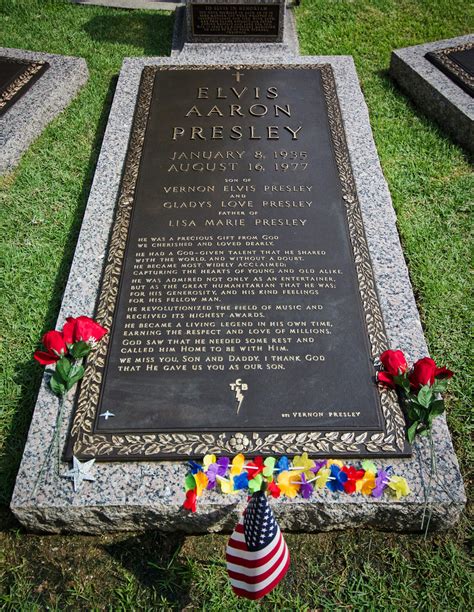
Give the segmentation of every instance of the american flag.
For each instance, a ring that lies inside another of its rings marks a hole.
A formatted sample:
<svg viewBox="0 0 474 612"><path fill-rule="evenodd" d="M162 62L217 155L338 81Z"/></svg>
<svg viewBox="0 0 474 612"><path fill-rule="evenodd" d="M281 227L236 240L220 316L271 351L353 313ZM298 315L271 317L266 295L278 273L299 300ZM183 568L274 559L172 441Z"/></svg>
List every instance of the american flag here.
<svg viewBox="0 0 474 612"><path fill-rule="evenodd" d="M252 600L261 598L272 590L281 580L287 572L290 562L289 551L275 519L264 492L260 491L253 494L228 543L226 553L227 569L233 591L238 595Z"/></svg>

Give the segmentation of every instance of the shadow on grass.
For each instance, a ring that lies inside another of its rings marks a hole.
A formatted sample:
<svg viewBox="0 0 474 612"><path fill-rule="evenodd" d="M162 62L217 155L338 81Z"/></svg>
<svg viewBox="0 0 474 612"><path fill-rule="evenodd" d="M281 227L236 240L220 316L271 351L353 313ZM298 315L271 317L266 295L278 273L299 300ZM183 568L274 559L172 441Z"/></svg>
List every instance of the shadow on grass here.
<svg viewBox="0 0 474 612"><path fill-rule="evenodd" d="M190 564L176 559L185 540L185 535L181 533L164 534L159 532L148 532L103 546L105 551L128 572L132 574L140 585L146 588L154 588L167 600L177 603L180 610L190 602L189 591L193 573Z"/></svg>
<svg viewBox="0 0 474 612"><path fill-rule="evenodd" d="M157 12L153 14L138 14L134 12L123 12L125 14L96 16L84 25L84 29L93 40L101 44L108 43L135 46L139 45L145 55L157 55L162 56L169 55L171 51L171 43L174 20L174 14L167 15Z"/></svg>
<svg viewBox="0 0 474 612"><path fill-rule="evenodd" d="M21 390L18 405L11 422L10 428L6 435L5 450L0 462L0 472L2 476L0 487L0 506L8 506L12 494L14 483L19 467L44 370L32 357L18 366L15 371L14 380ZM67 239L49 303L42 327L42 334L50 329L54 329L64 291L67 281L86 205L88 199L98 157L100 150L117 81L117 77L113 77L110 82L96 130L91 151L84 176L83 186L76 205L74 220ZM0 529L17 528L18 524L7 507L0 507Z"/></svg>
<svg viewBox="0 0 474 612"><path fill-rule="evenodd" d="M434 129L441 139L445 140L453 144L459 148L468 163L472 165L474 162L474 156L443 129L443 125L432 118L427 114L417 105L411 99L392 78L388 69L380 70L376 73L380 78L384 88L386 91L404 101L411 111L422 123L427 129Z"/></svg>

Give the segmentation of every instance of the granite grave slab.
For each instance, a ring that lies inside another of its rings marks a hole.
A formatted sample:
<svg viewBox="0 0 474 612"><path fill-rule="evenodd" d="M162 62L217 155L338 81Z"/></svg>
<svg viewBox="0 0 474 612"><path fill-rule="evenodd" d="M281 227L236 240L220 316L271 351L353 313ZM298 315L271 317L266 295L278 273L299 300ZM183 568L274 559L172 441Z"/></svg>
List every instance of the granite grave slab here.
<svg viewBox="0 0 474 612"><path fill-rule="evenodd" d="M456 141L472 153L474 149L474 98L466 91L466 87L472 87L474 80L466 69L461 70L459 65L449 60L449 53L458 53L474 44L474 34L399 49L392 52L390 67L390 74L404 92L417 106L421 111L434 120Z"/></svg>
<svg viewBox="0 0 474 612"><path fill-rule="evenodd" d="M17 94L4 108L4 112L0 116L0 174L11 171L32 142L38 137L46 126L69 104L88 79L88 71L85 59L9 48L0 48L0 57L7 60L30 63L41 67Z"/></svg>
<svg viewBox="0 0 474 612"><path fill-rule="evenodd" d="M96 464L93 482L87 482L75 495L69 481L63 477L69 468L64 462L58 469L51 460L34 493L34 487L46 448L52 437L58 405L43 380L11 504L13 513L28 529L49 532L103 533L107 531L144 529L148 528L195 533L232 529L246 502L245 495L225 496L211 492L202 499L197 514L190 515L180 507L184 499L183 480L187 466L182 462L152 461L109 462ZM427 350L396 227L396 219L371 132L367 108L360 87L352 58L339 56L307 57L287 56L285 64L330 65L333 72L345 135L383 319L390 347L403 349L411 360L425 356ZM429 443L424 439L415 441L412 458L377 459L380 467L394 466L396 473L406 477L412 490L409 496L400 500L340 496L325 490L311 499L272 500L275 515L282 529L312 531L365 526L394 531L419 531L427 503L432 513L430 529L447 529L456 521L465 504L464 488L445 419L441 417L435 420L433 432L435 453L438 459L438 474L429 485L431 469ZM61 326L67 316L87 315L94 316L122 174L126 157L140 81L144 66L176 66L177 58L129 58L124 61L58 321ZM197 64L212 67L214 63L185 52L177 61L184 67ZM72 395L67 402L65 418L60 431L61 443L65 444L74 402ZM232 67L241 65L241 55L237 55ZM265 57L259 57L258 64L265 63Z"/></svg>

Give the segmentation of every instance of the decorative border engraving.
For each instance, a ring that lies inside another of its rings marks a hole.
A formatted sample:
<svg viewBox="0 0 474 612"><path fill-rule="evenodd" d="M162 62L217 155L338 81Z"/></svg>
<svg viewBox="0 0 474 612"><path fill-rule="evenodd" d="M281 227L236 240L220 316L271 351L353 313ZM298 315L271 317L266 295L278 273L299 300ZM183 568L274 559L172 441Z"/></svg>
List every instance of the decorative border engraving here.
<svg viewBox="0 0 474 612"><path fill-rule="evenodd" d="M74 454L79 457L95 457L99 460L116 459L144 459L198 456L208 453L234 453L242 451L251 454L274 454L307 452L314 454L349 456L364 452L375 456L390 453L394 455L406 454L404 417L394 391L379 388L384 426L383 432L279 432L257 433L239 432L195 433L98 434L93 431L110 335L107 335L88 360L84 378L82 382L71 432ZM309 65L203 66L152 66L144 68L115 219L112 232L97 312L97 318L102 325L110 329L115 309L141 155L155 76L158 70L253 69L312 69L320 71L327 105L330 129L345 203L361 298L373 359L388 347L358 200L348 152L332 69L329 64Z"/></svg>
<svg viewBox="0 0 474 612"><path fill-rule="evenodd" d="M450 53L466 51L471 49L474 47L474 43L466 43L464 44L447 48L427 54L437 61L447 72L455 75L464 86L474 91L474 76L471 75L456 62L449 57Z"/></svg>
<svg viewBox="0 0 474 612"><path fill-rule="evenodd" d="M39 61L31 62L27 60L19 59L12 57L1 57L0 59L7 62L24 64L26 66L25 70L12 81L0 94L0 114L7 105L16 95L20 93L22 89L26 87L31 83L32 79L39 75L37 74L45 69L50 65L44 61Z"/></svg>

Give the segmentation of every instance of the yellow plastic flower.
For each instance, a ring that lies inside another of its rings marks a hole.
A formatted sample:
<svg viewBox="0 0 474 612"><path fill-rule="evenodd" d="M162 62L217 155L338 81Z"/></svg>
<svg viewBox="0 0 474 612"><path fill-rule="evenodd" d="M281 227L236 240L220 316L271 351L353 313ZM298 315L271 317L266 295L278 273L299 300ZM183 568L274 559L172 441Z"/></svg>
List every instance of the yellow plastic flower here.
<svg viewBox="0 0 474 612"><path fill-rule="evenodd" d="M304 473L308 480L312 478L315 474L310 469L314 467L315 463L314 461L308 458L308 454L305 452L300 456L295 456L292 463L293 467L301 468L301 472L299 471L296 473Z"/></svg>
<svg viewBox="0 0 474 612"><path fill-rule="evenodd" d="M388 487L394 491L398 500L400 497L408 495L411 491L410 490L407 482L405 478L398 476L392 476L388 483Z"/></svg>
<svg viewBox="0 0 474 612"><path fill-rule="evenodd" d="M217 461L216 456L213 454L209 454L204 456L203 463L204 467L207 469L209 466Z"/></svg>
<svg viewBox="0 0 474 612"><path fill-rule="evenodd" d="M335 465L339 467L340 468L342 468L344 464L343 463L342 461L338 460L331 459L327 461L326 467L328 467L328 469L331 465Z"/></svg>
<svg viewBox="0 0 474 612"><path fill-rule="evenodd" d="M245 456L241 453L240 453L233 458L231 467L230 472L231 476L238 475L242 472L245 461Z"/></svg>
<svg viewBox="0 0 474 612"><path fill-rule="evenodd" d="M217 480L219 483L221 488L221 492L225 494L232 494L236 492L234 488L233 482L233 478L229 479L225 479L219 476L217 476Z"/></svg>
<svg viewBox="0 0 474 612"><path fill-rule="evenodd" d="M321 489L325 487L326 483L327 483L331 472L329 468L322 468L317 472L315 483L317 488Z"/></svg>
<svg viewBox="0 0 474 612"><path fill-rule="evenodd" d="M367 471L362 479L356 481L356 491L360 492L364 495L371 495L372 491L376 485L375 477L375 473Z"/></svg>
<svg viewBox="0 0 474 612"><path fill-rule="evenodd" d="M283 494L290 498L295 498L301 485L293 483L298 481L300 477L298 473L287 471L283 471L278 475L277 482L278 486Z"/></svg>
<svg viewBox="0 0 474 612"><path fill-rule="evenodd" d="M200 471L194 475L194 477L196 485L196 493L197 497L201 496L201 495L203 491L206 487L208 483L208 478L207 476L204 472Z"/></svg>

